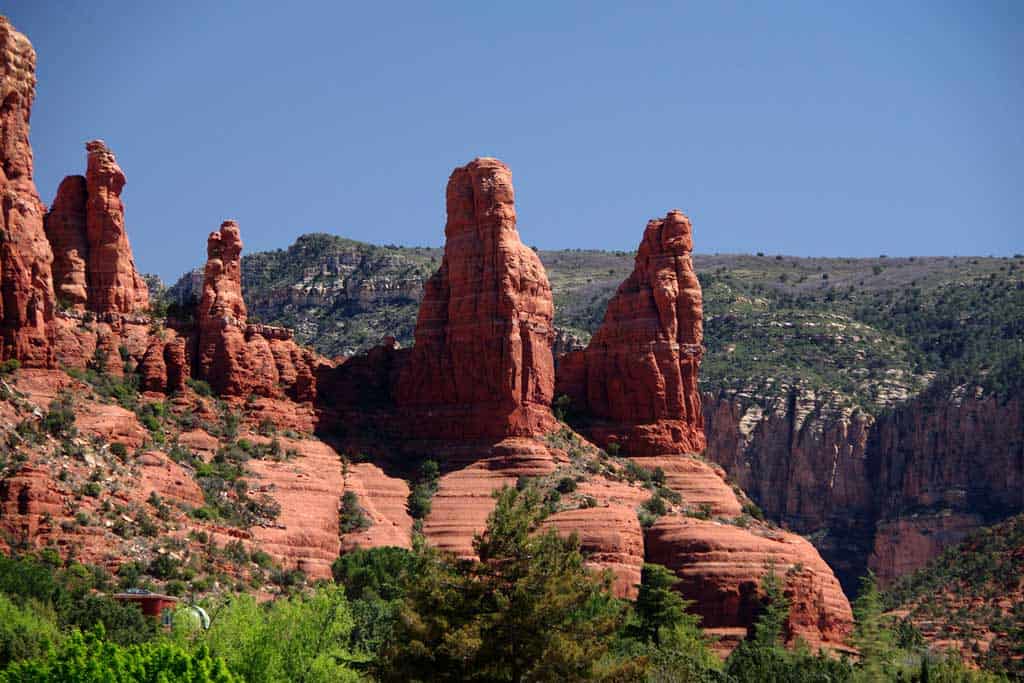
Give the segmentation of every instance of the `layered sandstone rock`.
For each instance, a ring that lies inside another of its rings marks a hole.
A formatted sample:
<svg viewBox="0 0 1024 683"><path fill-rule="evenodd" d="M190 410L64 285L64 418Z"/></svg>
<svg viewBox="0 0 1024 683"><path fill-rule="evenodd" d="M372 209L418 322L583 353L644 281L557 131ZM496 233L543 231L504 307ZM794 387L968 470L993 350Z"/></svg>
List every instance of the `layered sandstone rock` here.
<svg viewBox="0 0 1024 683"><path fill-rule="evenodd" d="M836 578L809 542L794 534L769 530L748 530L721 523L669 515L660 519L646 533L646 560L672 568L681 581L676 588L687 598L695 601L693 608L703 619L702 626L711 630L745 628L754 622L760 608L760 581L766 573L773 570L785 582L785 592L791 603L786 635L790 641L801 637L811 646L843 647L852 627L852 612Z"/></svg>
<svg viewBox="0 0 1024 683"><path fill-rule="evenodd" d="M54 253L53 277L58 297L71 308L80 310L87 308L99 314L125 315L144 310L149 305L148 288L136 269L125 226L124 206L120 196L127 178L113 155L101 139L87 142L87 176L67 176L61 184L52 207L45 220L46 233Z"/></svg>
<svg viewBox="0 0 1024 683"><path fill-rule="evenodd" d="M583 508L555 513L546 519L542 528L552 528L562 535L575 533L579 538L581 550L587 555L587 566L597 571L611 571L613 576L613 591L619 598L636 599L643 564L644 546L641 528L634 508L621 505L610 505L602 507Z"/></svg>
<svg viewBox="0 0 1024 683"><path fill-rule="evenodd" d="M55 302L51 272L52 253L43 228L44 209L33 180L33 156L29 141L29 121L35 94L35 52L27 38L13 28L6 18L0 16L0 232L0 355L3 359L16 358L25 366L40 367L52 366L55 361L50 341L49 325L53 318Z"/></svg>
<svg viewBox="0 0 1024 683"><path fill-rule="evenodd" d="M550 407L554 386L553 358L551 353L553 304L547 276L537 255L519 241L510 169L497 159L479 158L453 172L448 182L445 254L440 268L427 282L417 322L414 347L395 391L397 403L407 417L410 436L439 439L496 438L543 433L555 426Z"/></svg>
<svg viewBox="0 0 1024 683"><path fill-rule="evenodd" d="M472 537L485 529L487 519L495 505L493 492L505 486L515 486L520 476L533 477L549 474L557 468L552 452L540 442L527 437L511 437L489 447L469 444L442 454L442 460L457 467L441 477L438 490L433 499L430 512L424 523L423 533L431 544L464 559L476 558Z"/></svg>
<svg viewBox="0 0 1024 683"><path fill-rule="evenodd" d="M280 513L272 526L256 526L251 531L258 548L268 553L284 568L302 570L311 579L329 579L331 563L338 557L341 545L338 513L344 485L340 459L335 451L320 441L282 439L282 448L295 450L296 456L292 461L253 460L246 464L253 475L250 485L257 486L250 496L265 494L271 496L280 506Z"/></svg>
<svg viewBox="0 0 1024 683"><path fill-rule="evenodd" d="M725 479L725 474L721 467L707 463L692 457L674 455L670 456L633 458L633 462L651 471L660 470L664 475L664 486L680 495L684 505L695 511L705 510L710 514L718 516L735 517L742 513L742 505L735 492Z"/></svg>
<svg viewBox="0 0 1024 683"><path fill-rule="evenodd" d="M570 396L573 406L592 418L579 426L590 438L603 446L616 442L628 455L655 455L703 451L705 444L700 395L697 386L699 365L703 352L702 292L692 265L692 231L689 219L681 212L673 209L664 219L649 221L636 257L634 272L622 284L610 302L603 322L584 351L571 352L560 361L557 393Z"/></svg>
<svg viewBox="0 0 1024 683"><path fill-rule="evenodd" d="M346 492L351 491L356 495L369 524L369 528L342 535L342 550L347 551L359 548L363 549L384 546L411 548L413 521L406 510L410 487L404 480L389 476L379 467L371 463L347 464L344 474Z"/></svg>

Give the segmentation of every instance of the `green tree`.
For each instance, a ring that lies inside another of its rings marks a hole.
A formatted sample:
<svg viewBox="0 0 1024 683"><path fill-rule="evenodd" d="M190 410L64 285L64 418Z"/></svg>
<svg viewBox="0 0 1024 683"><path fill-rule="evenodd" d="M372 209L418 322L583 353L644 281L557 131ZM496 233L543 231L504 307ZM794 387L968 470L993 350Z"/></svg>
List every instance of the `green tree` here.
<svg viewBox="0 0 1024 683"><path fill-rule="evenodd" d="M379 675L386 680L473 680L504 681L581 680L590 677L595 662L602 657L624 616L622 607L610 594L610 576L597 577L584 567L577 537L562 538L552 530L537 533L543 514L542 497L532 485L521 492L507 486L495 494L497 501L485 531L473 541L479 560L465 563L450 560L419 542L415 549L421 562L404 601L394 640L383 652Z"/></svg>
<svg viewBox="0 0 1024 683"><path fill-rule="evenodd" d="M353 623L347 600L341 587L323 586L309 596L300 595L278 600L265 606L258 604L252 596L244 595L233 597L229 603L212 613L210 630L193 635L195 646L208 647L213 656L223 658L230 669L250 683L313 683L332 681L356 681L360 678L351 665L357 658L351 654L350 639Z"/></svg>
<svg viewBox="0 0 1024 683"><path fill-rule="evenodd" d="M659 643L659 631L665 627L674 627L682 622L692 623L695 627L701 618L687 613L686 609L692 602L683 599L681 595L672 589L679 580L672 571L661 565L646 563L642 567L641 582L635 607L636 616L639 621L635 629L635 635L643 641Z"/></svg>
<svg viewBox="0 0 1024 683"><path fill-rule="evenodd" d="M761 589L763 593L762 604L762 610L755 623L754 627L753 642L762 647L774 647L781 646L784 642L785 631L789 617L790 603L784 592L784 584L776 572L774 564L770 564L767 573L761 578Z"/></svg>
<svg viewBox="0 0 1024 683"><path fill-rule="evenodd" d="M854 646L860 651L861 657L859 669L866 680L872 677L881 678L894 676L896 671L896 658L898 651L895 645L895 637L884 614L883 596L878 589L873 571L861 577L859 593L852 606L855 623L855 627L852 639Z"/></svg>
<svg viewBox="0 0 1024 683"><path fill-rule="evenodd" d="M56 623L56 616L52 609L31 598L24 607L20 607L4 595L0 595L0 670L12 662L39 657L47 653L60 642L61 636Z"/></svg>

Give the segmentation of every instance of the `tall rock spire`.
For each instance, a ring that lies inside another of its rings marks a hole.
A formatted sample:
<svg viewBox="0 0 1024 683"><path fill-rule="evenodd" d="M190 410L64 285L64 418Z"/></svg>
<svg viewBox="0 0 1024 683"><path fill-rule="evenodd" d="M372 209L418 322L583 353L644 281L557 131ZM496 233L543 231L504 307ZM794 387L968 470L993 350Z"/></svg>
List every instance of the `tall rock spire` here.
<svg viewBox="0 0 1024 683"><path fill-rule="evenodd" d="M148 308L148 287L137 271L125 227L124 206L120 196L126 179L113 154L101 140L86 142L88 155L86 176L67 176L61 183L51 209L45 219L45 230L54 254L53 276L56 293L61 304L79 310L87 309L100 314L130 314Z"/></svg>
<svg viewBox="0 0 1024 683"><path fill-rule="evenodd" d="M136 269L125 227L124 208L120 195L126 179L113 154L100 139L85 143L88 154L86 179L88 195L86 216L87 216L89 307L96 312L129 313L148 307L148 288Z"/></svg>
<svg viewBox="0 0 1024 683"><path fill-rule="evenodd" d="M0 357L17 359L28 366L48 366L54 363L49 324L54 315L54 296L51 273L52 253L43 230L44 209L33 180L33 156L29 141L29 121L35 94L35 52L27 38L13 28L6 18L0 16L0 232Z"/></svg>
<svg viewBox="0 0 1024 683"><path fill-rule="evenodd" d="M585 350L570 353L560 362L557 393L569 395L574 405L593 418L580 428L600 444L618 443L629 455L654 455L703 451L705 443L698 374L703 351L702 292L692 264L692 228L689 220L680 210L672 210L662 219L649 221L636 256L634 269L609 303L604 320Z"/></svg>
<svg viewBox="0 0 1024 683"><path fill-rule="evenodd" d="M513 185L509 169L496 158L478 158L451 173L446 192L447 215L445 252L440 269L428 280L418 317L413 351L399 378L395 401L410 417L410 428L421 438L483 438L544 433L556 424L550 409L554 386L552 343L553 300L546 273L537 255L521 243L516 227Z"/></svg>

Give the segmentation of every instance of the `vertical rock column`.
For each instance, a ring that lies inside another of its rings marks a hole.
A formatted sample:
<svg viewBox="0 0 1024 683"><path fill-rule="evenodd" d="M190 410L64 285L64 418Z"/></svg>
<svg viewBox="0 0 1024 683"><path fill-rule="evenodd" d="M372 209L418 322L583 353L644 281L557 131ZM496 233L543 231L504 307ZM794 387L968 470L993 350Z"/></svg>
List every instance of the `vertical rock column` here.
<svg viewBox="0 0 1024 683"><path fill-rule="evenodd" d="M89 287L89 308L98 313L116 313L127 314L147 308L149 304L147 285L136 270L131 249L125 229L124 206L120 196L126 179L113 154L100 139L86 143L88 155L86 179L87 184L86 225L89 249L87 271Z"/></svg>
<svg viewBox="0 0 1024 683"><path fill-rule="evenodd" d="M634 271L620 286L608 306L603 323L584 350L571 352L560 362L557 393L569 395L574 405L593 419L581 428L600 445L618 443L628 455L652 455L698 452L705 448L701 398L698 388L699 365L703 354L702 292L692 264L692 228L689 220L680 210L672 210L662 219L649 221L636 257Z"/></svg>
<svg viewBox="0 0 1024 683"><path fill-rule="evenodd" d="M440 268L427 282L417 322L414 349L397 382L396 401L406 417L411 437L432 439L497 438L544 433L556 424L550 409L554 386L552 347L553 300L547 277L538 255L521 243L516 227L513 185L509 169L495 158L479 158L451 173L446 192L447 214L445 254Z"/></svg>
<svg viewBox="0 0 1024 683"><path fill-rule="evenodd" d="M35 93L35 52L27 38L12 27L5 17L0 17L0 344L0 356L5 359L16 358L27 366L46 367L54 364L49 324L54 315L54 296L51 272L52 253L43 228L44 209L33 180L33 157L29 139L29 121Z"/></svg>

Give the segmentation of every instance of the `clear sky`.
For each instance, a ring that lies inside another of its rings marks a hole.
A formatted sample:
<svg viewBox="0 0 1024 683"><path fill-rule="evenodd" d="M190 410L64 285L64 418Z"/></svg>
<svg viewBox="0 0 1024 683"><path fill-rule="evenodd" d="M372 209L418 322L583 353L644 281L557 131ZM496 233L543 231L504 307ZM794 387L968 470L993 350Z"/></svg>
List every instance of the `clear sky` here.
<svg viewBox="0 0 1024 683"><path fill-rule="evenodd" d="M513 170L522 240L542 248L634 249L647 219L679 206L693 218L698 251L812 255L1006 255L1024 251L1024 1L975 1L615 3L523 2L347 2L8 0L1 9L38 51L38 95L32 119L37 185L49 204L63 175L84 172L86 139L104 138L129 176L125 194L129 233L140 269L170 279L205 260L205 236L225 218L239 219L248 251L284 247L304 232L323 231L377 243L438 246L443 240L445 182L452 168L480 155L501 157Z"/></svg>

